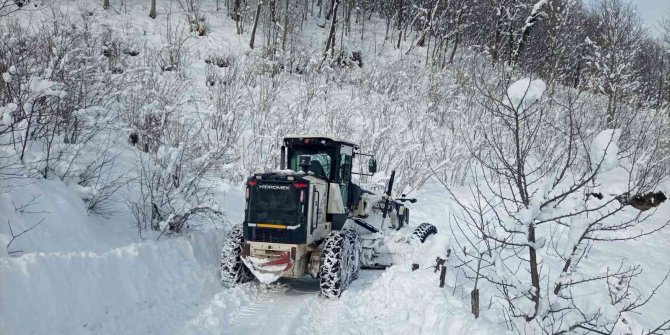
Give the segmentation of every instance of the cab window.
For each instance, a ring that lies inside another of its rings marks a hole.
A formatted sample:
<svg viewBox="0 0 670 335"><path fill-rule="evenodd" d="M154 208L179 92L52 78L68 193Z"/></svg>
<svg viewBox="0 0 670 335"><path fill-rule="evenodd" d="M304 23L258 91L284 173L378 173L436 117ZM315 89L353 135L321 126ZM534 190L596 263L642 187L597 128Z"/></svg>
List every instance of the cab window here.
<svg viewBox="0 0 670 335"><path fill-rule="evenodd" d="M330 179L331 168L332 164L332 159L328 154L324 153L316 153L309 150L296 150L290 159L290 168L295 171L299 171L302 169L298 166L299 156L308 155L310 156L311 165L310 167L310 171L317 175L323 176Z"/></svg>

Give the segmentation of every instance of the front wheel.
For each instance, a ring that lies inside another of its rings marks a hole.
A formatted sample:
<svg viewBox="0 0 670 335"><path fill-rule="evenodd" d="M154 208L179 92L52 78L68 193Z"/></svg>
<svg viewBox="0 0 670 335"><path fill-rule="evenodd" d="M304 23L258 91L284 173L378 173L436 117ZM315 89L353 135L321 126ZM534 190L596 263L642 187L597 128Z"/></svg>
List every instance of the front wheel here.
<svg viewBox="0 0 670 335"><path fill-rule="evenodd" d="M416 228L412 234L412 238L417 239L422 243L426 240L428 236L432 235L437 233L437 228L433 225L429 223L422 223Z"/></svg>

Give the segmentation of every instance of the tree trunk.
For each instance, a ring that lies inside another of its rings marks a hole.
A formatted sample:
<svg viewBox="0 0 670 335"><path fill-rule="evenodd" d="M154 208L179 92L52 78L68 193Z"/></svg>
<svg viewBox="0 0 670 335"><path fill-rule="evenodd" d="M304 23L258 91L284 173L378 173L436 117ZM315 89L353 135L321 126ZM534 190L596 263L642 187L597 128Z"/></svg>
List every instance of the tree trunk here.
<svg viewBox="0 0 670 335"><path fill-rule="evenodd" d="M324 55L324 61L329 55L331 56L334 54L335 36L337 20L337 10L339 6L341 0L332 0L332 3L331 3L333 10L330 29L326 47Z"/></svg>
<svg viewBox="0 0 670 335"><path fill-rule="evenodd" d="M269 1L270 11L270 20L272 24L275 24L277 22L276 17L276 0L271 0Z"/></svg>
<svg viewBox="0 0 670 335"><path fill-rule="evenodd" d="M388 40L389 40L389 36L391 21L391 17L392 16L388 15L386 17L386 24L385 37L385 41Z"/></svg>
<svg viewBox="0 0 670 335"><path fill-rule="evenodd" d="M502 8L498 8L498 12L496 13L497 17L494 35L493 45L491 53L493 65L497 63L499 59L499 52L501 45L501 39L502 31L501 33L502 21Z"/></svg>
<svg viewBox="0 0 670 335"><path fill-rule="evenodd" d="M433 26L434 20L435 15L440 3L440 0L437 0L434 6L422 31L422 34L418 41L417 40L416 46L420 47L424 47L425 45L426 38L430 39L430 34L433 30Z"/></svg>
<svg viewBox="0 0 670 335"><path fill-rule="evenodd" d="M348 0L347 2L347 6L346 25L346 35L349 36L351 31L351 20L353 5L353 0Z"/></svg>
<svg viewBox="0 0 670 335"><path fill-rule="evenodd" d="M259 0L257 6L254 23L251 34L250 41L250 48L252 49L254 48L255 36L257 29L259 21L260 14L261 8L261 1Z"/></svg>
<svg viewBox="0 0 670 335"><path fill-rule="evenodd" d="M283 27L282 46L282 50L285 50L286 43L288 30L289 26L289 0L285 0L285 8L284 23Z"/></svg>
<svg viewBox="0 0 670 335"><path fill-rule="evenodd" d="M507 44L508 44L506 52L507 59L507 63L508 65L512 65L512 53L514 48L516 35L514 31L514 30L512 23L508 24L508 29L507 33L508 37Z"/></svg>
<svg viewBox="0 0 670 335"><path fill-rule="evenodd" d="M156 12L156 0L151 0L151 6L149 16L150 18L155 19L157 15Z"/></svg>
<svg viewBox="0 0 670 335"><path fill-rule="evenodd" d="M660 62L659 66L661 70L661 72L658 78L657 94L656 92L657 98L656 107L657 109L661 109L663 105L664 99L664 94L663 96L664 88L664 75L662 69L664 69L665 68L664 59L663 55L662 54L660 58Z"/></svg>
<svg viewBox="0 0 670 335"><path fill-rule="evenodd" d="M397 23L398 27L398 34L399 32L398 40L396 46L397 49L400 49L402 38L403 33L402 24L403 24L402 17L404 3L403 0L399 0L398 17Z"/></svg>
<svg viewBox="0 0 670 335"><path fill-rule="evenodd" d="M531 292L531 297L534 304L534 314L532 317L528 316L526 318L527 321L534 319L537 314L539 306L540 300L540 291L539 274L537 257L536 250L534 246L536 241L535 236L535 227L532 222L529 226L529 231L528 240L531 245L529 247L529 259L531 275L531 282L534 292Z"/></svg>
<svg viewBox="0 0 670 335"><path fill-rule="evenodd" d="M365 26L365 17L366 13L365 8L366 10L365 6L363 6L362 11L361 29L361 40L364 40Z"/></svg>
<svg viewBox="0 0 670 335"><path fill-rule="evenodd" d="M618 96L616 88L610 92L608 99L608 103L607 124L607 128L610 129L614 129L615 127L616 116L617 108L617 96Z"/></svg>
<svg viewBox="0 0 670 335"><path fill-rule="evenodd" d="M576 89L579 86L581 77L582 65L582 48L578 48L577 57L577 62L574 73L573 83L572 87Z"/></svg>
<svg viewBox="0 0 670 335"><path fill-rule="evenodd" d="M276 53L278 40L277 15L277 8L276 4L277 0L269 0L270 18L270 23L268 26L268 34L269 38L266 42L270 42L268 43L270 58L271 60L275 60Z"/></svg>
<svg viewBox="0 0 670 335"><path fill-rule="evenodd" d="M544 4L542 1L536 3L532 10L530 14L525 21L524 27L521 30L519 39L514 48L511 59L512 64L519 64L521 60L522 53L525 47L527 40L532 28L536 23L541 16L542 12L540 10Z"/></svg>
<svg viewBox="0 0 670 335"><path fill-rule="evenodd" d="M241 9L241 0L235 0L234 5L234 19L236 22L236 30L238 35L242 34L241 17L240 11Z"/></svg>
<svg viewBox="0 0 670 335"><path fill-rule="evenodd" d="M459 9L456 24L456 30L454 44L452 51L449 58L449 64L452 64L458 46L460 41L460 31L459 33L460 28L460 24L463 13L463 9Z"/></svg>
<svg viewBox="0 0 670 335"><path fill-rule="evenodd" d="M333 12L334 6L332 2L332 0L330 4L330 5L326 13L325 20L327 21L331 19L331 16ZM325 26L325 23L324 24Z"/></svg>

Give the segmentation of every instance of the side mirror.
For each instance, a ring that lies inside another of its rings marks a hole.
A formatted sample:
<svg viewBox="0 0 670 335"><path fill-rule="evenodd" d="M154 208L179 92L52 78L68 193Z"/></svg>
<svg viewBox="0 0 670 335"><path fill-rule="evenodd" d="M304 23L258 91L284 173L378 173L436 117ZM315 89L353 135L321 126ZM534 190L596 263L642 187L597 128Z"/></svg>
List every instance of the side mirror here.
<svg viewBox="0 0 670 335"><path fill-rule="evenodd" d="M368 162L368 169L369 173L373 174L377 172L377 163L375 158L370 158Z"/></svg>

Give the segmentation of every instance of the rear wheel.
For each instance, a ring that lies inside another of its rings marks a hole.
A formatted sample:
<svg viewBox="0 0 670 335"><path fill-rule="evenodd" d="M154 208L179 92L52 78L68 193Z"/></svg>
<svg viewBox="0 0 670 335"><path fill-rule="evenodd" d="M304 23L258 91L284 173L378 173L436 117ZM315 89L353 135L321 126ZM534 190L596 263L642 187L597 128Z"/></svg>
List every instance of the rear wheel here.
<svg viewBox="0 0 670 335"><path fill-rule="evenodd" d="M437 230L435 226L429 223L422 223L416 228L412 234L412 238L418 239L421 243L425 242L426 238L431 235L437 233Z"/></svg>
<svg viewBox="0 0 670 335"><path fill-rule="evenodd" d="M322 249L321 258L321 263L319 273L321 294L327 298L337 298L348 286L351 281L357 278L360 267L360 240L356 232L352 230L346 230L344 231L332 231L326 238Z"/></svg>
<svg viewBox="0 0 670 335"><path fill-rule="evenodd" d="M243 283L252 279L253 275L247 267L243 263L241 259L244 244L243 233L243 226L240 224L233 227L226 237L222 250L221 255L220 269L221 279L224 286L229 288L234 286L239 283Z"/></svg>

